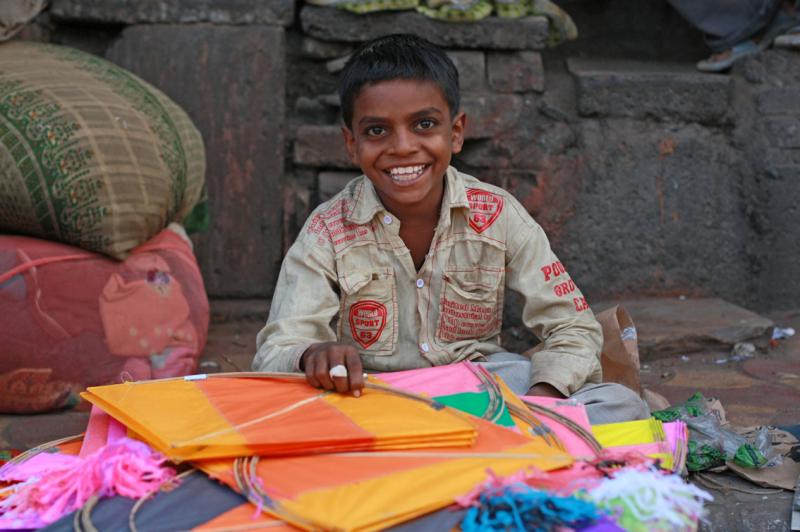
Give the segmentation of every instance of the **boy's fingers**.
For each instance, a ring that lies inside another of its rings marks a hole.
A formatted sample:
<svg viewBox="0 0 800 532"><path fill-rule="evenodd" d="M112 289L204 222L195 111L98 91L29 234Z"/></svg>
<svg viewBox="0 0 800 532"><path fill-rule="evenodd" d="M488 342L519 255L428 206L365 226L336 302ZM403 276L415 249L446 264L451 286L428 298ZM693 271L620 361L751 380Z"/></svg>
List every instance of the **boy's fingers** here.
<svg viewBox="0 0 800 532"><path fill-rule="evenodd" d="M324 384L325 389L332 390L342 393L346 392L348 388L348 382L346 376L342 377L335 377L336 373L343 373L341 368L337 368L337 366L344 367L344 355L339 346L332 346L326 352L324 357L326 362L324 375L316 375Z"/></svg>
<svg viewBox="0 0 800 532"><path fill-rule="evenodd" d="M364 384L363 377L363 366L359 354L355 349L350 349L346 355L346 361L348 372L350 390L353 391L355 396L360 396Z"/></svg>
<svg viewBox="0 0 800 532"><path fill-rule="evenodd" d="M319 382L319 387L328 390L333 390L335 387L329 375L329 359L327 351L322 351L315 357L314 374L315 379Z"/></svg>
<svg viewBox="0 0 800 532"><path fill-rule="evenodd" d="M344 393L349 391L348 368L345 364L345 349L338 348L331 351L328 357L329 369L329 376L337 392Z"/></svg>
<svg viewBox="0 0 800 532"><path fill-rule="evenodd" d="M316 388L321 387L321 383L318 380L315 375L315 370L318 357L311 355L306 357L304 363L304 368L307 382L312 386Z"/></svg>

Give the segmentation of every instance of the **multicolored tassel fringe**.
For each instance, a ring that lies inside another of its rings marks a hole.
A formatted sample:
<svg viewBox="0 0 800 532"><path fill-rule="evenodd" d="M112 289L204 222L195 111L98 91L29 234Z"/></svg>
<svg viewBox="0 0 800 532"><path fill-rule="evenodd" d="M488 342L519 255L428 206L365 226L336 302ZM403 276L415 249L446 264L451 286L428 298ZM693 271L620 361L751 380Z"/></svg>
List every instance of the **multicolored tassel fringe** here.
<svg viewBox="0 0 800 532"><path fill-rule="evenodd" d="M470 506L461 524L461 528L465 532L517 530L535 532L546 532L562 527L575 528L592 524L602 517L593 503L571 497L562 497L543 491L536 490L521 482L508 483L503 479L491 474L491 478L481 489L471 501L465 498L459 500L460 504Z"/></svg>
<svg viewBox="0 0 800 532"><path fill-rule="evenodd" d="M145 444L125 437L108 444L86 458L56 453L40 453L21 463L8 463L0 469L0 482L17 482L3 489L5 497L0 500L0 528L38 528L54 522L62 516L79 508L93 495L107 497L116 494L133 498L141 498L159 489L162 485L175 477L175 470L163 466L165 458Z"/></svg>

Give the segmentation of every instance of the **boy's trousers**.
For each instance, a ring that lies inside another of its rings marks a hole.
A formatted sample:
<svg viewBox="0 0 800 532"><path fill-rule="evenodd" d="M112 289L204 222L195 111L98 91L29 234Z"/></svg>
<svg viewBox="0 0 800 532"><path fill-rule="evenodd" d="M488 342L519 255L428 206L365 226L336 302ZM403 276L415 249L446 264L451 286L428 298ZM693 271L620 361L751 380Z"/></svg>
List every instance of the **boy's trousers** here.
<svg viewBox="0 0 800 532"><path fill-rule="evenodd" d="M611 423L645 419L651 415L648 406L635 392L620 384L614 383L587 384L573 394L569 398L585 405L590 423L595 424ZM477 362L492 373L498 375L508 386L511 390L520 395L524 395L530 387L531 377L531 364L529 359L519 354L504 352L486 356L487 362Z"/></svg>

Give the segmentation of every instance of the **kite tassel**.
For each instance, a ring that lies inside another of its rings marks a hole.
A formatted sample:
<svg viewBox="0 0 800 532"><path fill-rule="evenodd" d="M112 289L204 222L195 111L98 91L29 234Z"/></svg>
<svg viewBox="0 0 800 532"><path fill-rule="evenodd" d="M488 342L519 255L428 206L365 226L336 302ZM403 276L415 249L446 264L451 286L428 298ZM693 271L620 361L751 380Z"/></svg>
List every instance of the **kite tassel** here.
<svg viewBox="0 0 800 532"><path fill-rule="evenodd" d="M133 498L141 498L175 477L175 471L167 467L163 467L164 457L143 443L127 438L122 438L104 446L85 458L60 454L56 464L49 460L46 472L36 465L36 457L4 469L1 480L22 482L13 486L10 494L0 502L0 520L29 523L35 528L54 522L65 514L82 507L93 494L104 498L115 494Z"/></svg>
<svg viewBox="0 0 800 532"><path fill-rule="evenodd" d="M490 479L482 486L481 490L459 500L459 505L470 506L460 526L464 532L519 530L542 531L554 530L560 527L573 528L593 524L604 516L593 503L573 497L563 497L528 487L519 477L511 481L497 476L490 472Z"/></svg>

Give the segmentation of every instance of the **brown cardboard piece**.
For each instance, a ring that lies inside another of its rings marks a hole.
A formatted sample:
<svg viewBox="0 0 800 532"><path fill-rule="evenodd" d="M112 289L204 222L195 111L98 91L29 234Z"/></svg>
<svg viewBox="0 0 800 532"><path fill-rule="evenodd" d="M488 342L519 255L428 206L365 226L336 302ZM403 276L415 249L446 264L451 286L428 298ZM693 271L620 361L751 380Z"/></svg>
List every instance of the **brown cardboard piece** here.
<svg viewBox="0 0 800 532"><path fill-rule="evenodd" d="M601 361L604 382L613 382L622 384L641 395L642 391L639 372L640 368L636 329L630 316L623 307L617 305L597 314L596 318L602 327L604 340L601 355Z"/></svg>
<svg viewBox="0 0 800 532"><path fill-rule="evenodd" d="M795 490L798 478L800 477L800 463L795 462L789 458L784 456L781 464L771 467L766 467L758 469L746 468L738 465L733 462L727 462L727 467L738 475L759 486L768 487L780 488L791 491Z"/></svg>
<svg viewBox="0 0 800 532"><path fill-rule="evenodd" d="M669 407L670 403L666 398L654 391L643 387L640 378L640 363L636 328L631 317L624 307L616 305L597 314L597 319L603 330L604 340L601 355L601 362L604 382L613 382L622 384L639 394L648 405L651 410L661 410Z"/></svg>

